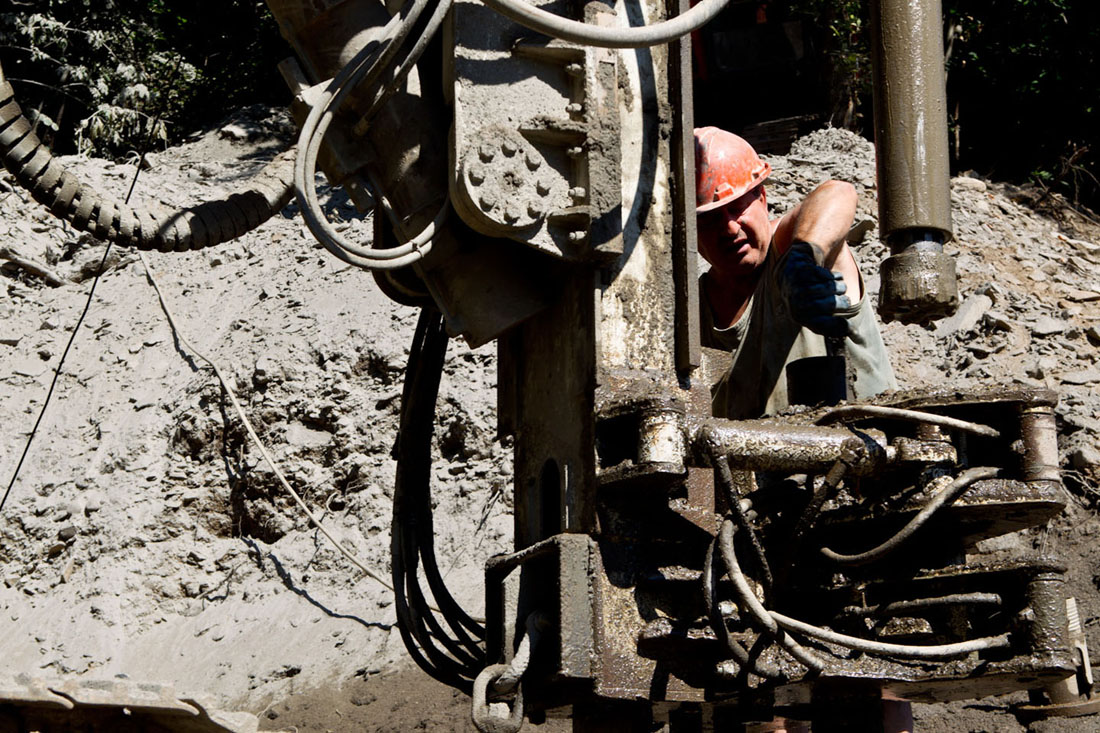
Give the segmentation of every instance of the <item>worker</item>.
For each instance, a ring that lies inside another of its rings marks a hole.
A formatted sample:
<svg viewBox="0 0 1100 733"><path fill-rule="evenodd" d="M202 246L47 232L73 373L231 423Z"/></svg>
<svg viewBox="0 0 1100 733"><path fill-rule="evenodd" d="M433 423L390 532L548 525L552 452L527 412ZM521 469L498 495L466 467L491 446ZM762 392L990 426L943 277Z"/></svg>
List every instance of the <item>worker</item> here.
<svg viewBox="0 0 1100 733"><path fill-rule="evenodd" d="M842 352L852 379L850 398L867 398L897 386L872 308L867 304L859 269L846 240L856 212L857 194L852 184L834 180L822 183L800 203L777 220L770 220L764 183L772 169L743 138L715 127L695 129L697 224L699 251L711 267L701 278L700 304L703 345L731 352L733 364L715 388L713 406L715 416L746 420L780 412L788 406L788 366L803 359L828 356L830 351Z"/></svg>
<svg viewBox="0 0 1100 733"><path fill-rule="evenodd" d="M772 169L743 138L716 127L695 129L697 221L698 250L711 266L701 279L700 304L703 344L732 352L733 362L714 393L714 415L734 419L750 419L779 412L788 406L786 370L793 362L830 355L827 339L844 344L840 349L851 367L854 398L865 398L896 387L896 381L855 260L846 240L856 214L857 194L852 184L834 180L822 183L790 211L774 221L769 216L764 183ZM913 729L911 706L905 700L883 699L883 730L889 733L910 733ZM776 733L797 733L807 728L778 720L767 727Z"/></svg>

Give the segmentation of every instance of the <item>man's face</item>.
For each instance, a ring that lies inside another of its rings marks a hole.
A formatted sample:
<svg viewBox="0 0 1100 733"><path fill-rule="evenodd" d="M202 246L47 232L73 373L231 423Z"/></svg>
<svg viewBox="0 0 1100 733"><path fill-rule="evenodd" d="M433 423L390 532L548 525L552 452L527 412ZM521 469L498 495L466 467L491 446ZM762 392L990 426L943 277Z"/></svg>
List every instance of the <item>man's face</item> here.
<svg viewBox="0 0 1100 733"><path fill-rule="evenodd" d="M725 274L736 276L749 276L764 262L771 239L771 230L763 186L761 185L718 208L697 215L697 231L699 251L712 267Z"/></svg>

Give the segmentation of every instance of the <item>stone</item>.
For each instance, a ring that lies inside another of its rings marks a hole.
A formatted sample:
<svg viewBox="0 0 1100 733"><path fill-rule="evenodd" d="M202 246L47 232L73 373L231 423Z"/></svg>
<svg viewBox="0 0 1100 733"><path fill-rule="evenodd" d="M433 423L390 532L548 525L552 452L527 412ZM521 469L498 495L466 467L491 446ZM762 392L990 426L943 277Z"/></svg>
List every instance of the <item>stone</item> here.
<svg viewBox="0 0 1100 733"><path fill-rule="evenodd" d="M1090 290L1075 288L1072 287L1067 289L1065 295L1066 299L1075 302L1090 302L1100 300L1100 293Z"/></svg>
<svg viewBox="0 0 1100 733"><path fill-rule="evenodd" d="M979 179L966 176L959 176L951 179L951 186L954 188L974 191L979 192L985 192L988 188L986 183Z"/></svg>
<svg viewBox="0 0 1100 733"><path fill-rule="evenodd" d="M250 137L250 132L241 126L236 124L229 124L219 129L219 136L225 139L236 141L247 141Z"/></svg>
<svg viewBox="0 0 1100 733"><path fill-rule="evenodd" d="M1080 471L1088 471L1097 469L1100 465L1100 452L1094 447L1090 445L1085 445L1075 449L1069 454L1068 459L1073 468Z"/></svg>
<svg viewBox="0 0 1100 733"><path fill-rule="evenodd" d="M11 369L14 374L30 377L36 377L41 375L49 369L49 365L40 359L32 359L28 358L19 361L12 365Z"/></svg>
<svg viewBox="0 0 1100 733"><path fill-rule="evenodd" d="M1066 322L1062 320L1043 315L1036 319L1031 326L1032 333L1037 336L1046 336L1060 334L1066 330L1067 326Z"/></svg>
<svg viewBox="0 0 1100 733"><path fill-rule="evenodd" d="M102 492L96 491L87 491L84 495L85 506L84 510L87 514L91 514L100 510L101 510L104 502L104 496Z"/></svg>
<svg viewBox="0 0 1100 733"><path fill-rule="evenodd" d="M985 314L984 319L987 324L999 330L1006 331L1011 331L1014 325L1013 321L1001 312L990 310Z"/></svg>
<svg viewBox="0 0 1100 733"><path fill-rule="evenodd" d="M1070 385L1082 385L1100 382L1100 370L1094 369L1081 370L1067 373L1061 376L1062 383Z"/></svg>
<svg viewBox="0 0 1100 733"><path fill-rule="evenodd" d="M944 338L955 333L963 333L974 330L985 314L992 306L992 299L986 294L975 294L968 297L962 304L954 315L940 323L935 332L936 338Z"/></svg>
<svg viewBox="0 0 1100 733"><path fill-rule="evenodd" d="M86 508L86 502L84 498L79 496L67 504L65 510L65 516L79 518L84 515Z"/></svg>
<svg viewBox="0 0 1100 733"><path fill-rule="evenodd" d="M332 439L332 433L322 430L313 429L296 422L287 426L285 439L288 445L303 447L321 447L330 443Z"/></svg>

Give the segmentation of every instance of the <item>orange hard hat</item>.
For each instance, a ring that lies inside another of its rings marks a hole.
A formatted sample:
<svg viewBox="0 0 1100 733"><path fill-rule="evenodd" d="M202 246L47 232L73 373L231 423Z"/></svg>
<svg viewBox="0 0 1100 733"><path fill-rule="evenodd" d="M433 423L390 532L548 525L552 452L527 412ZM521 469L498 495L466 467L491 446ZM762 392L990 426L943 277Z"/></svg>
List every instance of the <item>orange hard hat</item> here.
<svg viewBox="0 0 1100 733"><path fill-rule="evenodd" d="M697 213L708 211L719 207L747 193L764 181L771 173L771 165L760 158L751 145L739 136L716 127L709 126L694 129L696 164L696 191Z"/></svg>

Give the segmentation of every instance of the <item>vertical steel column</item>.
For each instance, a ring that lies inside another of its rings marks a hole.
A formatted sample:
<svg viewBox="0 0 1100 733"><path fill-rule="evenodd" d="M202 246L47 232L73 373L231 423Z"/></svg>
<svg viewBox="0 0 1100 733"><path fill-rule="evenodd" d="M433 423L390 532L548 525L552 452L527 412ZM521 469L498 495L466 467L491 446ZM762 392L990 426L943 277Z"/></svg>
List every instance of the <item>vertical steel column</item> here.
<svg viewBox="0 0 1100 733"><path fill-rule="evenodd" d="M925 322L953 313L958 303L954 261L943 252L943 244L952 238L950 203L948 141L941 0L871 0L871 15L875 135L881 237L893 254L881 265L880 313L886 321Z"/></svg>

